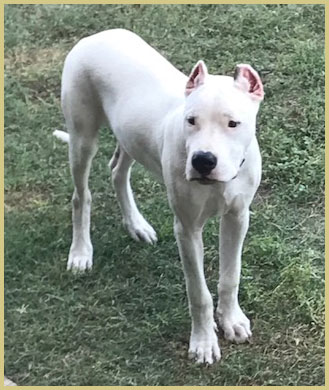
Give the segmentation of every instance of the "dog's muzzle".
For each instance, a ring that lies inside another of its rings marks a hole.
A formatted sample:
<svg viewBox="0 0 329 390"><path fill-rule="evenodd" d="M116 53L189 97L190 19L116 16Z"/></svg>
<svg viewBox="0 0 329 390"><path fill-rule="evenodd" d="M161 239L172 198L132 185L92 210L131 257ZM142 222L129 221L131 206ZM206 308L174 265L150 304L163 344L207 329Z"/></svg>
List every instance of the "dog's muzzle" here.
<svg viewBox="0 0 329 390"><path fill-rule="evenodd" d="M207 185L219 183L224 183L229 182L233 180L237 177L239 172L233 177L227 181L221 181L210 178L206 176L209 175L212 169L216 166L217 162L217 158L213 154L209 152L203 153L205 152L198 152L193 155L192 160L192 165L194 169L198 171L202 175L199 177L194 177L189 180L196 181L203 185ZM245 162L244 158L239 165L239 170ZM215 160L211 163L212 158L208 156L210 155L213 156ZM213 165L214 164L213 168L209 168Z"/></svg>

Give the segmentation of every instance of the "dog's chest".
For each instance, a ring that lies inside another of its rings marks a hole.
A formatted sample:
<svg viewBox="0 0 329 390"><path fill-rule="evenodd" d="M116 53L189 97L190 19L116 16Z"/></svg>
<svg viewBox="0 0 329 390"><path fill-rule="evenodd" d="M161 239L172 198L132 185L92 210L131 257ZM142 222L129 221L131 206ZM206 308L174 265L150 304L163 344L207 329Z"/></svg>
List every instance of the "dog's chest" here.
<svg viewBox="0 0 329 390"><path fill-rule="evenodd" d="M184 204L185 211L191 215L194 214L194 218L195 217L201 221L204 221L209 218L216 216L220 216L226 213L230 206L231 198L230 194L226 193L223 185L209 185L209 186L197 184L193 184L188 197L181 203Z"/></svg>
<svg viewBox="0 0 329 390"><path fill-rule="evenodd" d="M205 212L207 215L207 217L217 216L219 215L220 216L226 213L229 207L230 199L223 189L221 185L216 185L215 188L210 188L209 193L208 193L205 201L204 202L204 206ZM214 186L209 186L212 187Z"/></svg>

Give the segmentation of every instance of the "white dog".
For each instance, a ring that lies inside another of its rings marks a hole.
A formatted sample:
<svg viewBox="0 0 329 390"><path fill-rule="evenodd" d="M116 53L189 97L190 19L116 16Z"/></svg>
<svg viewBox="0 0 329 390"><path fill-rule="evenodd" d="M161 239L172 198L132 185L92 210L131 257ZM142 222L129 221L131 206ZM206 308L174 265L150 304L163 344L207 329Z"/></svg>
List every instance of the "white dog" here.
<svg viewBox="0 0 329 390"><path fill-rule="evenodd" d="M82 39L66 57L62 79L62 106L69 134L57 130L54 135L69 143L70 164L75 187L73 197L73 238L68 261L68 269L84 271L92 266L93 249L90 238L90 218L91 196L88 186L88 178L92 160L97 148L98 129L103 123L110 126L118 142L114 155L109 164L112 171L113 183L121 208L124 224L133 239L153 243L157 240L155 231L140 213L135 203L129 181L132 162L136 160L160 178L166 186L170 205L175 215L174 230L184 271L192 321L189 355L200 363L212 363L221 358L214 319L212 297L207 287L203 267L203 252L202 229L208 218L217 215L221 215L219 298L217 309L217 316L226 338L238 342L246 341L251 335L250 322L239 307L238 298L242 247L249 223L249 207L261 179L261 158L255 134L256 116L264 94L262 83L256 71L250 65L237 65L234 77L209 75L203 60L197 63L187 78L156 51L135 34L125 30L117 29L107 31Z"/></svg>

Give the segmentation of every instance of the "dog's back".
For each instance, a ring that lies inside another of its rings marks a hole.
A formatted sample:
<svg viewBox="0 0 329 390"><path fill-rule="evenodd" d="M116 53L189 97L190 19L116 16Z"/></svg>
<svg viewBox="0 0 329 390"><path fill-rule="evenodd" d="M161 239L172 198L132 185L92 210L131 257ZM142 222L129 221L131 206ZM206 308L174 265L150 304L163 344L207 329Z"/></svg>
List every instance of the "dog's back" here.
<svg viewBox="0 0 329 390"><path fill-rule="evenodd" d="M79 87L83 89L83 83L87 86L88 91L96 91L106 111L112 113L116 112L117 107L131 99L136 101L129 106L140 106L140 97L143 96L143 108L151 106L166 110L167 104L173 104L173 100L183 98L186 76L180 72L161 55L137 35L127 30L115 29L102 32L83 39L71 50L66 59L63 72L62 85L62 94L64 98L68 89Z"/></svg>
<svg viewBox="0 0 329 390"><path fill-rule="evenodd" d="M81 117L81 112L87 112L93 123L97 123L97 127L102 124L109 124L121 145L126 148L130 155L143 164L148 165L143 157L148 157L150 161L159 160L159 148L155 144L159 139L159 135L155 133L155 124L159 119L164 117L171 108L176 107L184 101L184 91L187 77L180 72L161 55L137 35L127 30L116 29L102 32L83 39L76 44L65 60L62 79L62 106L65 117L74 120L76 112ZM136 140L137 150L133 150L125 140L133 135ZM142 144L145 152L141 155L140 148ZM149 150L144 149L151 144Z"/></svg>

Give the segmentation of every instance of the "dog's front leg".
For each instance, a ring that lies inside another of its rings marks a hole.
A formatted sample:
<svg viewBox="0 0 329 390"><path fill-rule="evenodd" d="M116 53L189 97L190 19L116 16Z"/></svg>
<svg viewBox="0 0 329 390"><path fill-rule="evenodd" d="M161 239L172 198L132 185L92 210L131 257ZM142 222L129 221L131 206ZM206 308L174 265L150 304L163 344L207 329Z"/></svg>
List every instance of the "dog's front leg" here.
<svg viewBox="0 0 329 390"><path fill-rule="evenodd" d="M239 213L229 213L223 216L221 220L220 245L220 274L218 290L219 296L217 312L219 323L224 331L224 337L232 341L241 342L246 341L251 335L250 326L250 322L241 309L238 302L238 291L240 279L241 263L241 254L244 239L248 229L249 221L249 210L244 210Z"/></svg>
<svg viewBox="0 0 329 390"><path fill-rule="evenodd" d="M217 336L215 332L216 327L213 315L213 305L212 298L207 286L204 274L203 263L203 252L202 229L195 229L185 226L176 218L174 228L184 272L186 283L190 312L192 319L192 326L189 349L189 358L196 358L198 363L206 363L211 364L215 361L220 359L220 351Z"/></svg>

